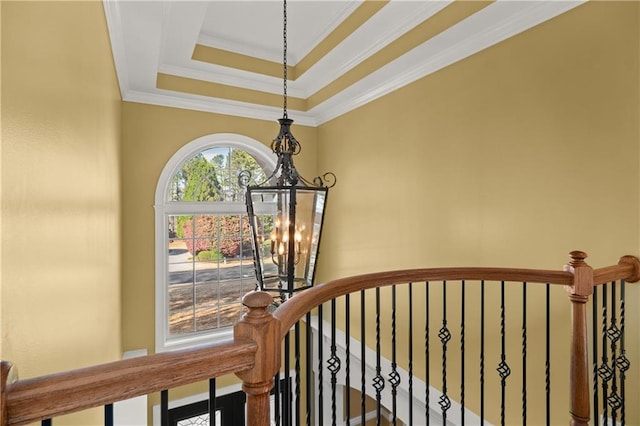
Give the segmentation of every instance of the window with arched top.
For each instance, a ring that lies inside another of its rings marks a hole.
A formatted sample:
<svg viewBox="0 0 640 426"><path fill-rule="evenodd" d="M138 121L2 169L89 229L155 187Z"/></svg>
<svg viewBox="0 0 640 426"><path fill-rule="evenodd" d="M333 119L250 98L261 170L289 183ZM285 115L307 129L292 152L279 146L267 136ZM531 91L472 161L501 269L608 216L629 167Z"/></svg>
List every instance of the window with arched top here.
<svg viewBox="0 0 640 426"><path fill-rule="evenodd" d="M187 347L229 336L232 332L232 327L242 314L242 296L256 287L250 229L247 219L245 201L245 185L262 182L275 167L276 157L269 148L250 138L235 134L215 134L205 136L190 142L174 154L163 170L157 185L155 201L156 269L156 352Z"/></svg>

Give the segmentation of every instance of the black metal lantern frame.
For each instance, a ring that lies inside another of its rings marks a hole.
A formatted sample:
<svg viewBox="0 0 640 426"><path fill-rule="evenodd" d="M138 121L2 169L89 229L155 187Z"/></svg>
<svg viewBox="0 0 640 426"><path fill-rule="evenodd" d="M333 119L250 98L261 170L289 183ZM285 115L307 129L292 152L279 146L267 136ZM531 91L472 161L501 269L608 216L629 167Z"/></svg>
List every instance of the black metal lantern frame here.
<svg viewBox="0 0 640 426"><path fill-rule="evenodd" d="M283 301L294 293L313 286L328 192L328 188L335 184L335 175L330 172L318 177L311 182L301 177L294 166L292 157L300 152L300 145L290 131L292 120L285 117L279 120L281 126L279 136L272 142L272 148L278 159L275 171L263 184L248 186L246 195L247 211L252 232L255 270L259 289L281 293Z"/></svg>
<svg viewBox="0 0 640 426"><path fill-rule="evenodd" d="M246 197L247 211L252 233L255 269L259 290L279 292L283 301L296 292L311 287L314 281L328 191L336 182L335 174L328 172L309 181L300 176L293 163L293 157L301 152L301 146L291 132L292 119L288 118L287 105L287 3L283 0L283 118L279 119L280 129L278 136L272 141L271 148L278 158L274 172L263 183L247 187Z"/></svg>

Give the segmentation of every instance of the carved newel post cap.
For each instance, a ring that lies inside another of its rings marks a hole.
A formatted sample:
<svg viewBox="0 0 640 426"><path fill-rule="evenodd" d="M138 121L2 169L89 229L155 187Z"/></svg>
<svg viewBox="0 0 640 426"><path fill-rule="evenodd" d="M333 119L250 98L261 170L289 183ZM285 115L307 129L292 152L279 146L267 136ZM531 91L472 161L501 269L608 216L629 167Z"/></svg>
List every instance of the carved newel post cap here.
<svg viewBox="0 0 640 426"><path fill-rule="evenodd" d="M580 251L571 251L569 254L571 259L569 263L573 267L586 265L585 260L588 256L586 252Z"/></svg>
<svg viewBox="0 0 640 426"><path fill-rule="evenodd" d="M245 295L242 300L243 305L249 308L267 308L273 301L272 295L266 292L260 291L253 291Z"/></svg>

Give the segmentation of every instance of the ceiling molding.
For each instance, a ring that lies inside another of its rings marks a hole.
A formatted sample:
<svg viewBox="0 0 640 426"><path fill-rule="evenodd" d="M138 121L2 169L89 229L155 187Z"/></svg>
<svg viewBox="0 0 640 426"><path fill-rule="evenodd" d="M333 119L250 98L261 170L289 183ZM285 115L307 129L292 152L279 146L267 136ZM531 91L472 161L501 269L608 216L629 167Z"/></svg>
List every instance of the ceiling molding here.
<svg viewBox="0 0 640 426"><path fill-rule="evenodd" d="M281 95L283 90L283 79L268 76L230 68L218 65L207 65L205 69L166 64L163 64L158 67L158 72L210 82L223 84L236 87ZM298 88L294 82L289 81L287 91L290 96L300 98L307 98L306 93Z"/></svg>
<svg viewBox="0 0 640 426"><path fill-rule="evenodd" d="M121 11L119 9L119 3L114 1L103 1L103 6L108 27L112 53L116 70L116 76L118 80L121 96L124 100L125 95L129 89L129 85L128 70L126 64L124 42L124 38L122 32Z"/></svg>
<svg viewBox="0 0 640 426"><path fill-rule="evenodd" d="M409 31L417 25L429 18L448 5L452 1L439 1L437 2L392 2L388 4L368 21L349 36L331 52L324 57L311 69L297 79L298 83L305 86L305 97L309 97L341 76Z"/></svg>
<svg viewBox="0 0 640 426"><path fill-rule="evenodd" d="M282 94L282 79L254 72L192 60L192 54L197 42L271 60L280 60L281 51L277 58L270 53L247 42L235 47L225 43L235 38L206 40L205 13L213 2L103 0L117 76L123 100L128 101L273 121L282 114L281 108L221 98L159 89L155 85L159 73L272 94ZM536 1L497 1L458 22L414 48L376 69L372 67L339 92L332 94L308 111L288 110L299 125L317 126L390 93L402 87L582 4L585 0ZM384 49L409 31L447 7L450 2L414 2L392 1L372 16L315 63L296 80L287 82L288 94L293 98L306 99ZM341 0L345 3L336 15L336 4L323 15L326 22L320 22L313 14L323 4L316 0L295 3L301 16L296 15L303 30L305 19L311 20L324 38L360 5L362 0ZM242 30L243 15L232 13L237 5L247 6L247 2L228 2L223 3L227 28ZM311 49L323 41L311 38L313 46L307 48ZM304 9L311 3L315 3L314 8ZM248 40L246 32L238 35ZM263 30L256 30L256 34L263 34Z"/></svg>
<svg viewBox="0 0 640 426"><path fill-rule="evenodd" d="M220 98L215 98L213 103L210 98L183 93L179 98L169 91L159 90L153 93L130 90L123 99L124 101L140 103L159 106L168 107L235 116L270 121L275 121L282 116L282 108L278 107L271 107L252 104ZM316 127L318 124L314 117L307 113L300 111L288 109L288 115L296 124L301 125Z"/></svg>
<svg viewBox="0 0 640 426"><path fill-rule="evenodd" d="M501 41L582 4L587 0L542 2L529 2L526 8L521 7L522 2L497 2L486 8L457 25L443 32L364 78L325 102L308 111L315 117L319 125L388 94L402 87L491 46ZM487 24L491 22L497 22L491 26ZM421 61L425 57L430 60Z"/></svg>

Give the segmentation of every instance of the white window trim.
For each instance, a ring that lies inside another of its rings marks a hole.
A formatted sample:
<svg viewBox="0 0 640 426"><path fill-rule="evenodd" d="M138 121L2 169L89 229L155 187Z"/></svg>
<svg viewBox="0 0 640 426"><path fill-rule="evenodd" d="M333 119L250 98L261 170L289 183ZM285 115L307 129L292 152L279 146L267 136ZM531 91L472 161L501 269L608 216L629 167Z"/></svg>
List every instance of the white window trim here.
<svg viewBox="0 0 640 426"><path fill-rule="evenodd" d="M265 171L269 173L275 168L277 158L270 148L256 140L243 135L230 133L219 133L204 136L187 143L172 156L163 169L157 183L154 208L155 212L155 349L156 353L177 349L181 349L229 337L233 334L231 329L220 330L179 338L169 339L167 320L168 316L167 307L167 280L168 214L185 213L214 213L221 212L223 207L218 203L185 203L168 201L169 187L171 180L183 162L202 151L210 148L226 146L243 150L251 154ZM244 203L233 203L235 207L244 210ZM231 204L225 203L225 211Z"/></svg>

